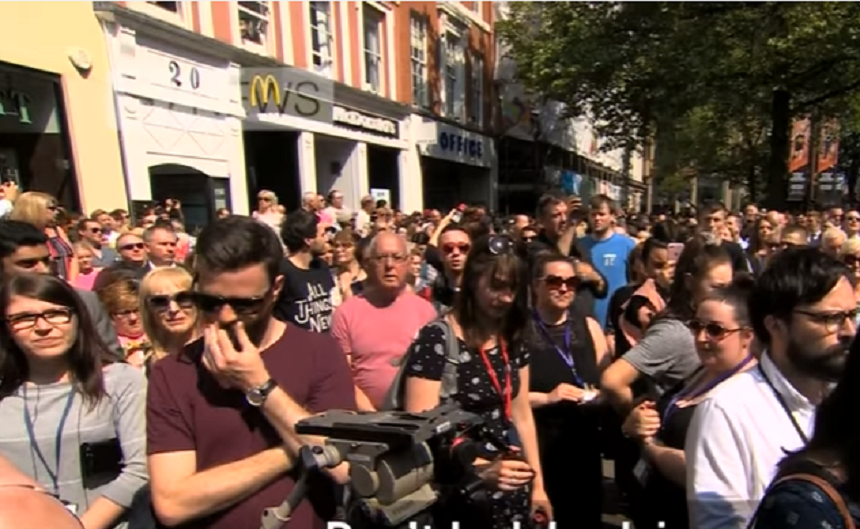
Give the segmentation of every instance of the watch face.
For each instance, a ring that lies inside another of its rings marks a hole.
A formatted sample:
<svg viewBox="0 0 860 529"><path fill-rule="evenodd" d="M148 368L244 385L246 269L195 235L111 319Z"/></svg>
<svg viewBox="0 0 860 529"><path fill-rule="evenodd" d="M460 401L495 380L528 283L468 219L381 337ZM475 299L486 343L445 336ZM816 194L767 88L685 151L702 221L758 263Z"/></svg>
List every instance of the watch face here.
<svg viewBox="0 0 860 529"><path fill-rule="evenodd" d="M259 390L253 390L248 392L246 396L246 400L253 406L260 406L264 400L263 396Z"/></svg>

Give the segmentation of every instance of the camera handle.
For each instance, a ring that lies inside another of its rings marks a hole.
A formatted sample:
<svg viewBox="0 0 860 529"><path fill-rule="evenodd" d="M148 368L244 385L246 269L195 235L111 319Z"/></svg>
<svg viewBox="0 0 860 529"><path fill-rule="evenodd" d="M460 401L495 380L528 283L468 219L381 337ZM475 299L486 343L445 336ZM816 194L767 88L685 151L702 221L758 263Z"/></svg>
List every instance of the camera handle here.
<svg viewBox="0 0 860 529"><path fill-rule="evenodd" d="M342 457L338 450L328 445L324 446L318 445L305 445L300 448L298 465L301 476L288 496L279 506L265 509L262 514L261 521L261 529L281 529L290 521L292 514L307 494L307 483L310 473L322 468L334 468L342 462Z"/></svg>

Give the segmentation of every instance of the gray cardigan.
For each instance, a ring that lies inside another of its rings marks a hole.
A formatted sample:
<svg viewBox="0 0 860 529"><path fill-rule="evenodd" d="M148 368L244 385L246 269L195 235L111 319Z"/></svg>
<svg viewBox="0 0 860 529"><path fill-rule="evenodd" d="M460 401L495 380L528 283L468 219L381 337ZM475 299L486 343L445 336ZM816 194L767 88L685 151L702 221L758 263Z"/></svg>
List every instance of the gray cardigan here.
<svg viewBox="0 0 860 529"><path fill-rule="evenodd" d="M85 512L94 501L102 496L124 507L131 507L132 501L148 483L145 439L145 417L146 383L143 373L135 367L120 363L107 366L104 370L104 381L107 395L92 408L84 402L79 393L75 395L62 433L60 465L57 477L61 499L77 505L78 514ZM25 404L23 387L0 401L0 454L14 464L20 471L34 479L50 492L54 487L48 471L31 445L24 417L24 406L27 406L39 448L51 472L56 472L56 453L55 442L60 419L66 406L71 384L67 382L27 387ZM80 445L113 439L119 439L124 461L121 472L114 480L91 489L84 488L81 472Z"/></svg>

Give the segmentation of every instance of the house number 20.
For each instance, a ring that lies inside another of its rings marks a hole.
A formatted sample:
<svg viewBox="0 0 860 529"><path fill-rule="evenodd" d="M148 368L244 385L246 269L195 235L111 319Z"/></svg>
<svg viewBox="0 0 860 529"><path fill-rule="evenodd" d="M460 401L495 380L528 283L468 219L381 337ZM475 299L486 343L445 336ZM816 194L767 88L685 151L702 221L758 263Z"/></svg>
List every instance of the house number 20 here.
<svg viewBox="0 0 860 529"><path fill-rule="evenodd" d="M182 76L183 77L182 69L178 62L172 59L169 63L170 78L172 83L177 87L181 87L183 84ZM200 73L198 69L192 66L188 74L189 78L190 87L194 90L198 89L200 85Z"/></svg>

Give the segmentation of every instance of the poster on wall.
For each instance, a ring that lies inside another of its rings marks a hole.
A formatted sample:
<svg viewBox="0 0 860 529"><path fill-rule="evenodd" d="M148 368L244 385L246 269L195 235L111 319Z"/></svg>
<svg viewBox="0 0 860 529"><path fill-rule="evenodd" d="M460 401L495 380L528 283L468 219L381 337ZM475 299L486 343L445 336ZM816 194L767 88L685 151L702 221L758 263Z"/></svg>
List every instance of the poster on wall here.
<svg viewBox="0 0 860 529"><path fill-rule="evenodd" d="M370 194L377 203L383 200L386 204L386 207L392 207L391 202L391 193L389 189L371 188L370 190Z"/></svg>

